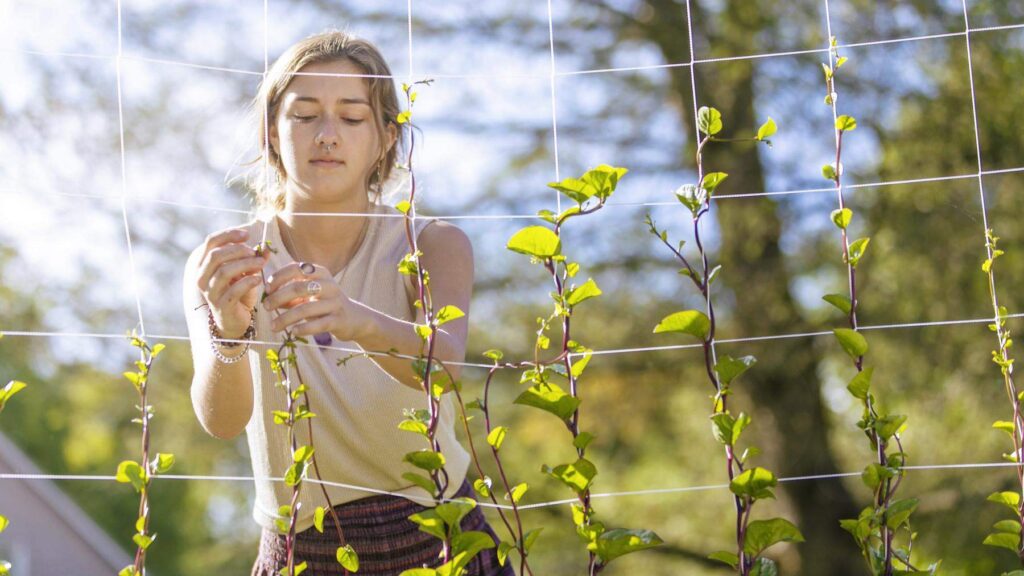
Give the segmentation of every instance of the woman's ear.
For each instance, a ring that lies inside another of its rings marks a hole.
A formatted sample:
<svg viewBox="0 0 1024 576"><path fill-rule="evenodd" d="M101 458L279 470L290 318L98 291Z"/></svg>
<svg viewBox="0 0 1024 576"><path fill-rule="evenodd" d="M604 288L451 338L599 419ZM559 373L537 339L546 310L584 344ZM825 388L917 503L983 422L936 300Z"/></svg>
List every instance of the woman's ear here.
<svg viewBox="0 0 1024 576"><path fill-rule="evenodd" d="M397 140L397 128L394 122L388 122L386 126L386 134L387 144L386 151L390 152L390 151L394 146Z"/></svg>

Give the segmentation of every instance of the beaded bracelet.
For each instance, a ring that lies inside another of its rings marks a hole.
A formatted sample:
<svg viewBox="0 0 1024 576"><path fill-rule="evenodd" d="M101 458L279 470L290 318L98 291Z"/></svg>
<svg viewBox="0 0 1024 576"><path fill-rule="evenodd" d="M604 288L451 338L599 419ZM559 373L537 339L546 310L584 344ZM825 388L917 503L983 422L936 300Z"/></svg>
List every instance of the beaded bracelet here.
<svg viewBox="0 0 1024 576"><path fill-rule="evenodd" d="M255 327L256 309L252 308L250 324L239 340L246 340L244 347L241 353L236 356L225 356L218 347L217 341L223 339L223 335L220 333L213 316L212 311L207 305L211 349L218 360L225 364L231 364L239 362L246 354L255 335ZM235 348L242 345L240 342L223 342L219 345L225 348Z"/></svg>

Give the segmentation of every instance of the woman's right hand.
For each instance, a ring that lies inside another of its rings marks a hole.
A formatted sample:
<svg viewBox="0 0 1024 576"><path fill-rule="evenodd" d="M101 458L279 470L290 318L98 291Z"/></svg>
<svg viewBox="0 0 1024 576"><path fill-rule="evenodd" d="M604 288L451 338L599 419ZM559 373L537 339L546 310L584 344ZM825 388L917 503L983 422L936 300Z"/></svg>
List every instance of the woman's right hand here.
<svg viewBox="0 0 1024 576"><path fill-rule="evenodd" d="M238 228L231 228L214 233L207 237L204 246L204 252L197 271L198 277L197 285L210 310L222 337L228 339L237 339L243 336L251 321L251 311L257 302L259 288L262 282L261 271L270 256L266 251L261 255L257 255L255 249L245 243L248 238L248 231Z"/></svg>

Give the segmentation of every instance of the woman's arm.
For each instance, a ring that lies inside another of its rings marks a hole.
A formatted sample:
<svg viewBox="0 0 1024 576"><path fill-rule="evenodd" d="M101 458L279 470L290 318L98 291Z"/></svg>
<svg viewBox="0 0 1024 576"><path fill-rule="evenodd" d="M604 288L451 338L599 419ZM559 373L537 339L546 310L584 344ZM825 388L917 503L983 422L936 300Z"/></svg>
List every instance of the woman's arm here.
<svg viewBox="0 0 1024 576"><path fill-rule="evenodd" d="M259 271L259 261L251 257L252 249L241 243L248 237L239 233L239 229L232 229L212 235L192 253L185 267L183 282L183 298L192 352L194 375L191 387L191 397L194 410L201 425L209 434L222 439L230 439L241 433L251 417L253 408L252 376L246 359L228 365L216 358L212 351L206 299L200 288L201 284L215 290L217 297L213 300L226 309L228 304L243 310L254 295L259 279L252 270ZM220 347L223 356L231 357L239 354L241 349ZM222 330L225 338L240 338L238 329ZM218 309L218 316L225 312ZM226 285L217 285L218 280Z"/></svg>
<svg viewBox="0 0 1024 576"><path fill-rule="evenodd" d="M438 328L435 340L434 357L445 363L455 380L459 379L461 367L447 362L464 362L474 277L473 249L470 240L460 228L443 221L437 221L424 229L418 237L418 247L423 253L420 259L421 266L430 273L430 287L435 313L446 305L454 305L464 312L465 316L449 322ZM422 341L414 331L412 323L393 318L378 312L374 315L368 331L357 341L365 350L388 350L394 347L401 354L415 356L419 354ZM379 366L403 384L421 390L421 384L417 381L409 359L384 356L370 356ZM416 323L424 324L425 318L423 310L418 307ZM410 302L418 300L414 281L414 293Z"/></svg>

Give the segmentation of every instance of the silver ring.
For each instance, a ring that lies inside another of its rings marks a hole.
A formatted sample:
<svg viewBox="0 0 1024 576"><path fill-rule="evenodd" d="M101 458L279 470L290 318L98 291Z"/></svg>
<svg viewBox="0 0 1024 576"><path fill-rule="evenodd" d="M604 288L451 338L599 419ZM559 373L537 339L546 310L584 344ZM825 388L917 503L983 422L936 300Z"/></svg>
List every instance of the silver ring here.
<svg viewBox="0 0 1024 576"><path fill-rule="evenodd" d="M308 282L306 288L309 295L314 297L318 295L322 292L322 288L321 284L317 281L313 280Z"/></svg>
<svg viewBox="0 0 1024 576"><path fill-rule="evenodd" d="M305 274L310 275L315 273L315 265L309 262L300 262L299 265L300 271Z"/></svg>

